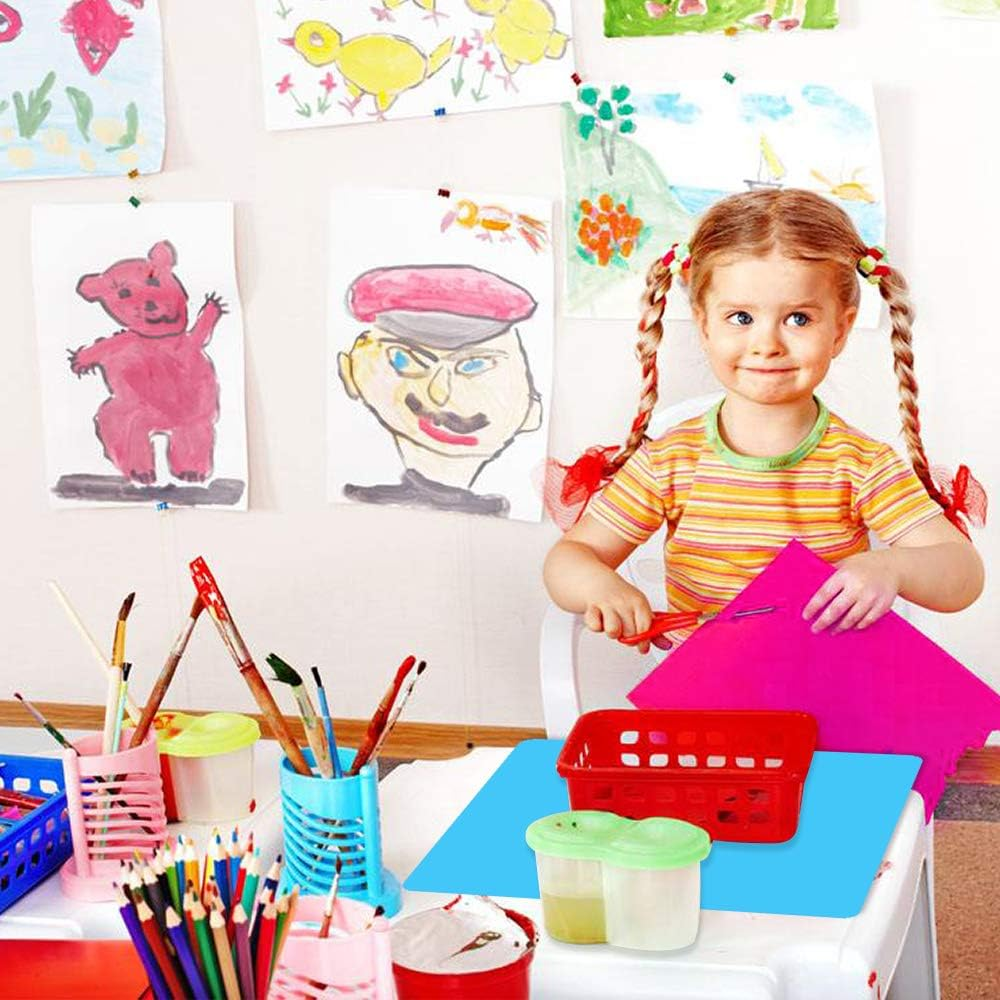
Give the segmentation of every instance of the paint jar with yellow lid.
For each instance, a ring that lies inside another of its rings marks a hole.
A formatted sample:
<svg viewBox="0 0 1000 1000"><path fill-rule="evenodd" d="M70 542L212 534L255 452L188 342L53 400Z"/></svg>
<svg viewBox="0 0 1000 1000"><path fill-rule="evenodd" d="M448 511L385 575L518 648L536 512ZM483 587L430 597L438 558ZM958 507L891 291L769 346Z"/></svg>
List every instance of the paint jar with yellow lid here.
<svg viewBox="0 0 1000 1000"><path fill-rule="evenodd" d="M218 712L200 716L171 712L158 712L154 721L159 752L168 820L221 823L241 819L254 810L253 746L260 737L259 725L254 719L235 713Z"/></svg>

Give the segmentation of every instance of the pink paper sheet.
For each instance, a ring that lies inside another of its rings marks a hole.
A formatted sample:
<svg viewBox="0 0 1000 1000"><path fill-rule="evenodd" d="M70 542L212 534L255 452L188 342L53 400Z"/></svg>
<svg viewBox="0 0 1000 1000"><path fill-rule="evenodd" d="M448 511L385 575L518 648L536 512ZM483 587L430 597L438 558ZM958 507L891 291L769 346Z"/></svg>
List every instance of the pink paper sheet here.
<svg viewBox="0 0 1000 1000"><path fill-rule="evenodd" d="M644 679L627 697L637 708L710 708L803 710L815 715L819 724L818 750L913 754L924 760L913 786L923 797L929 819L959 758L967 748L982 746L991 731L1000 729L1000 695L893 611L867 630L814 635L800 613L834 568L794 540L727 608L720 617L703 626ZM727 621L728 613L775 604L781 606L775 613Z"/></svg>

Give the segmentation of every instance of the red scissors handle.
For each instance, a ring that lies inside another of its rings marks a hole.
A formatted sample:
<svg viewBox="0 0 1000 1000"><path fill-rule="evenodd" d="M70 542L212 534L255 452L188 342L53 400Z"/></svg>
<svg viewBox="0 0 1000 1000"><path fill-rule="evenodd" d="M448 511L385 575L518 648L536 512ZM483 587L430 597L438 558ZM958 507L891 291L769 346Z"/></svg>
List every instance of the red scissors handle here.
<svg viewBox="0 0 1000 1000"><path fill-rule="evenodd" d="M695 627L717 616L720 612L707 612L690 611L686 612L654 612L651 627L643 632L629 636L621 636L617 641L629 646L635 646L647 641L652 641L670 631ZM734 612L729 618L736 619L769 613L778 609L776 605ZM668 645L660 648L671 648Z"/></svg>

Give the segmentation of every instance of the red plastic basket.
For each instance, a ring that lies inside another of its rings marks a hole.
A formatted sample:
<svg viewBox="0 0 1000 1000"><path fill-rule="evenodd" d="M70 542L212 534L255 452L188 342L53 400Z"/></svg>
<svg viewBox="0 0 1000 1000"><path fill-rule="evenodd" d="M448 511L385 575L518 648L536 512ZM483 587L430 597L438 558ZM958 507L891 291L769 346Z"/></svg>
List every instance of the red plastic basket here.
<svg viewBox="0 0 1000 1000"><path fill-rule="evenodd" d="M591 711L578 718L556 762L558 773L567 781L571 808L609 811L633 819L661 816L682 819L704 828L715 841L780 842L793 838L797 827L803 786L817 741L817 722L804 712L762 711L626 710Z"/></svg>

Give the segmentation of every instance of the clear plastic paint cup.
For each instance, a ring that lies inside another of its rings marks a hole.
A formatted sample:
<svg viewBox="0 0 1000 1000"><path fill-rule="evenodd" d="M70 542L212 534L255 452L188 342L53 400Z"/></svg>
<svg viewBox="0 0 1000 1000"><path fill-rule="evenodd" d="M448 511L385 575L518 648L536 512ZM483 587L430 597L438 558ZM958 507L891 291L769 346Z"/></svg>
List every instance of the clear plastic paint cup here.
<svg viewBox="0 0 1000 1000"><path fill-rule="evenodd" d="M578 811L552 815L531 823L526 832L526 841L535 853L545 928L549 935L558 940L577 944L606 942L604 889L602 863L595 849L631 823L627 820L610 813L597 811Z"/></svg>
<svg viewBox="0 0 1000 1000"><path fill-rule="evenodd" d="M546 931L554 938L571 943L607 943L623 948L668 951L690 946L697 937L700 919L700 864L710 851L711 841L705 830L684 821L659 817L636 821L599 811L573 811L546 816L529 825L525 839L535 852Z"/></svg>
<svg viewBox="0 0 1000 1000"><path fill-rule="evenodd" d="M160 753L168 820L220 823L241 819L251 813L254 800L253 767L253 748L260 736L260 728L256 720L240 714L219 712L201 716L162 712L155 719L157 743Z"/></svg>

